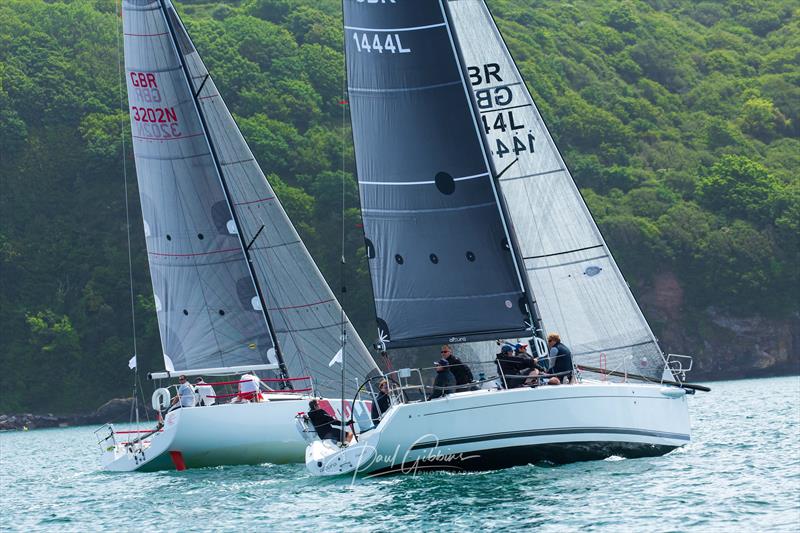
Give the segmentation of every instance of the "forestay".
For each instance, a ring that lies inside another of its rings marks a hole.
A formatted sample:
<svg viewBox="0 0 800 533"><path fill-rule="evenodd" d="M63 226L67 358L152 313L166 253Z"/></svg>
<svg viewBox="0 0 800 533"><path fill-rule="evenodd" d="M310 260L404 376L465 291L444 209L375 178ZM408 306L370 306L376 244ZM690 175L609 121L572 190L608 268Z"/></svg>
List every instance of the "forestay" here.
<svg viewBox="0 0 800 533"><path fill-rule="evenodd" d="M661 378L664 365L662 353L653 335L588 210L529 93L483 0L457 0L448 2L449 13L465 62L465 66L482 126L495 166L502 169L518 159L501 177L499 181L524 262L530 286L535 295L542 321L547 330L559 332L578 362L633 372L657 379Z"/></svg>
<svg viewBox="0 0 800 533"><path fill-rule="evenodd" d="M345 36L349 93L363 217L380 334L391 348L447 342L460 342L526 334L526 300L512 254L495 191L441 2L344 2Z"/></svg>
<svg viewBox="0 0 800 533"><path fill-rule="evenodd" d="M200 57L173 9L169 6L168 11L175 20L173 25L178 33L178 41L185 59L222 171L246 243L252 243L249 251L268 306L267 310L285 362L291 375L312 375L318 392L324 395L341 394L341 366L328 364L341 346L342 318L345 322L347 334L346 357L346 375L347 391L353 391L370 372L377 371L377 367L307 250L245 141ZM225 223L235 229L230 221Z"/></svg>
<svg viewBox="0 0 800 533"><path fill-rule="evenodd" d="M124 0L123 18L126 75L134 151L150 270L166 368L186 369L274 363L274 344L263 314L259 310L256 290L238 237L229 231L228 221L232 218L197 110L160 3L156 0Z"/></svg>

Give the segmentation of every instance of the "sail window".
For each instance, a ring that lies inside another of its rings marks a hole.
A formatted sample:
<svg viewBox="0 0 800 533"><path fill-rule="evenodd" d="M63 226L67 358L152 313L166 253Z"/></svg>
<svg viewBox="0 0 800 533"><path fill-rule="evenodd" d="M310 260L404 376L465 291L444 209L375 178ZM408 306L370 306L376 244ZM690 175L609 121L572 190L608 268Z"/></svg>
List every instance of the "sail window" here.
<svg viewBox="0 0 800 533"><path fill-rule="evenodd" d="M395 260L397 263L397 264L401 265L404 263L404 259L400 254L396 254L395 256Z"/></svg>
<svg viewBox="0 0 800 533"><path fill-rule="evenodd" d="M585 269L584 274L591 277L596 275L600 273L602 270L602 268L597 266L590 266Z"/></svg>
<svg viewBox="0 0 800 533"><path fill-rule="evenodd" d="M439 260L437 255L432 253L429 257L431 262L434 264L438 264Z"/></svg>
<svg viewBox="0 0 800 533"><path fill-rule="evenodd" d="M469 251L467 251L465 255L466 255L466 259L470 262L474 262L476 258L475 254L473 252Z"/></svg>
<svg viewBox="0 0 800 533"><path fill-rule="evenodd" d="M455 189L455 182L452 176L445 172L438 172L435 177L435 184L438 189L442 194L449 195L453 193Z"/></svg>

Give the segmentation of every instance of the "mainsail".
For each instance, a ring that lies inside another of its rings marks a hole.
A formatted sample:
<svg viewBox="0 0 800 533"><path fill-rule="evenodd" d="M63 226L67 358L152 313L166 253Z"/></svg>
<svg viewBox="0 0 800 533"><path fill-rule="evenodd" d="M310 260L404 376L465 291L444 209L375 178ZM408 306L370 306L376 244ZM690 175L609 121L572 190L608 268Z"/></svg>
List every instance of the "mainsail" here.
<svg viewBox="0 0 800 533"><path fill-rule="evenodd" d="M461 342L509 336L529 335L527 299L485 154L441 2L347 2L343 3L349 95L366 242L381 338L392 348L447 342Z"/></svg>
<svg viewBox="0 0 800 533"><path fill-rule="evenodd" d="M541 318L547 331L558 331L571 348L577 362L637 373L660 380L665 362L658 344L582 198L483 0L450 0L448 9L480 117L480 123L495 166L503 169L516 160L500 178L499 182L517 238L529 283L535 295Z"/></svg>
<svg viewBox="0 0 800 533"><path fill-rule="evenodd" d="M227 357L213 363L190 354L210 350L194 341L201 334L227 339L231 350L242 356L235 364L261 363L257 353L275 359L273 346L278 346L289 375L312 375L317 392L326 395L341 393L341 367L327 365L340 347L343 321L347 336L347 391L352 391L363 378L377 368L306 249L248 147L169 0L125 0L124 9L127 77L137 165L156 302L173 301L172 307L158 310L165 353L176 367L233 366ZM191 316L181 311L182 298L197 298L208 293L230 300L225 306L200 305L196 314L213 319L192 321L172 335L174 321ZM238 329L218 331L238 317L247 318L253 331ZM150 111L169 110L165 123L155 119L143 125L137 116L149 117ZM170 249L169 261L163 259L164 235L172 225L180 225L181 231L171 230ZM199 272L210 272L205 278L193 274ZM166 340L178 342L180 351ZM136 134L144 128L146 135Z"/></svg>

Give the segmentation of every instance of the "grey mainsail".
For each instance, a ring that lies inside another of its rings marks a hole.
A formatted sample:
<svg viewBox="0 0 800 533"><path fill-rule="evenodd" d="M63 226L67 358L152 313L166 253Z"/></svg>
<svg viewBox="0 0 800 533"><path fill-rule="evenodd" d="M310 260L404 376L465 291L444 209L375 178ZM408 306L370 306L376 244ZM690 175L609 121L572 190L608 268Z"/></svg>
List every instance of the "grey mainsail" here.
<svg viewBox="0 0 800 533"><path fill-rule="evenodd" d="M208 126L240 225L249 242L255 237L250 252L267 304L275 335L290 374L314 376L316 391L324 395L341 394L341 366L328 364L341 346L342 319L347 332L346 357L346 375L347 391L353 391L368 374L377 371L377 367L310 255L245 141L207 70L171 5L167 10L175 19L174 26L179 35L178 41Z"/></svg>
<svg viewBox="0 0 800 533"><path fill-rule="evenodd" d="M368 256L381 338L392 348L447 342L461 342L528 334L526 297L509 241L498 200L442 6L439 1L394 3L344 2L344 16L349 98Z"/></svg>
<svg viewBox="0 0 800 533"><path fill-rule="evenodd" d="M238 236L230 231L226 223L232 218L194 101L160 4L157 0L126 0L123 4L123 19L126 73L134 151L151 276L166 368L186 369L231 366L275 362L274 343L263 314L259 310L256 290Z"/></svg>
<svg viewBox="0 0 800 533"><path fill-rule="evenodd" d="M656 340L582 198L483 0L454 0L448 2L449 14L460 45L483 131L496 167L503 168L517 160L499 180L520 249L531 289L535 295L541 318L547 331L558 331L571 349L577 363L629 371L660 380L664 367L664 358Z"/></svg>
<svg viewBox="0 0 800 533"><path fill-rule="evenodd" d="M308 253L240 133L169 0L126 0L123 5L125 26L126 64L134 143L151 268L165 354L176 367L191 368L276 362L275 346L279 347L290 376L312 375L317 393L328 395L341 391L341 367L327 365L340 347L343 320L347 334L347 392L354 390L358 381L377 368ZM187 316L183 301L201 298L213 293L220 303L200 305ZM164 109L165 123L157 116L144 127L148 135L136 135L143 127L139 118ZM227 344L217 347L202 340L226 338ZM173 323L187 317L197 317L176 330ZM170 237L166 256L164 238L168 232ZM205 354L225 353L226 357L210 357ZM248 268L247 254L253 262Z"/></svg>

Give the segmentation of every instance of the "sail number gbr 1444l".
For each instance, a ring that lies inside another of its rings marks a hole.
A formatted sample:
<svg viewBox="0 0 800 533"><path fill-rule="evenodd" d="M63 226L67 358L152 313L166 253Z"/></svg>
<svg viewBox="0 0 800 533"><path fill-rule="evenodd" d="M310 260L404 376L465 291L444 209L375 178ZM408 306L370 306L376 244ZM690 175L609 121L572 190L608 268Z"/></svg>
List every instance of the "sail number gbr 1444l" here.
<svg viewBox="0 0 800 533"><path fill-rule="evenodd" d="M516 84L503 84L503 79L500 72L500 66L496 63L491 63L480 66L468 66L467 71L474 92L476 104L481 115L482 126L487 136L495 136L494 142L489 141L494 153L498 158L502 158L507 154L512 154L515 158L524 152L534 154L535 138L531 129L514 114L513 108L521 107L515 104L514 93L511 87Z"/></svg>

